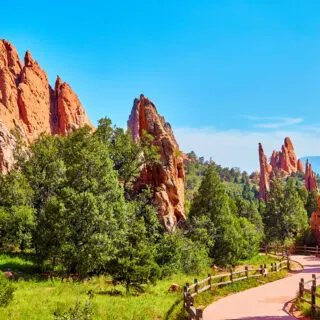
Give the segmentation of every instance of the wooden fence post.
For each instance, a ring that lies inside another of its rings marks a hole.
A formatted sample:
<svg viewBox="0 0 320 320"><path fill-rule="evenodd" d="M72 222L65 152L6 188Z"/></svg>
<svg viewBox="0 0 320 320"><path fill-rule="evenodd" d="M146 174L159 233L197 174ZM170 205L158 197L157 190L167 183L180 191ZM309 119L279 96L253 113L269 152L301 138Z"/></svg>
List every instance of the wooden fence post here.
<svg viewBox="0 0 320 320"><path fill-rule="evenodd" d="M249 270L248 266L245 266L245 273L247 280L249 277Z"/></svg>
<svg viewBox="0 0 320 320"><path fill-rule="evenodd" d="M187 286L184 286L184 307L187 308L187 296L188 290Z"/></svg>
<svg viewBox="0 0 320 320"><path fill-rule="evenodd" d="M264 275L266 278L268 271L267 273L268 269L267 271L267 266L268 265L264 264Z"/></svg>
<svg viewBox="0 0 320 320"><path fill-rule="evenodd" d="M203 320L203 313L202 309L196 309L196 320Z"/></svg>
<svg viewBox="0 0 320 320"><path fill-rule="evenodd" d="M275 271L274 270L274 265L275 264L271 263L271 272Z"/></svg>
<svg viewBox="0 0 320 320"><path fill-rule="evenodd" d="M316 295L315 297L316 289L316 281L315 278L312 282L311 292L312 298L312 306L311 304L312 308L311 306L312 315L316 314L315 313Z"/></svg>
<svg viewBox="0 0 320 320"><path fill-rule="evenodd" d="M263 265L260 265L260 270L261 268L260 273L262 276L264 274L264 270Z"/></svg>
<svg viewBox="0 0 320 320"><path fill-rule="evenodd" d="M287 269L290 270L290 257L288 252L287 257Z"/></svg>
<svg viewBox="0 0 320 320"><path fill-rule="evenodd" d="M314 285L316 286L316 275L314 274L312 274L312 280Z"/></svg>
<svg viewBox="0 0 320 320"><path fill-rule="evenodd" d="M306 254L306 245L304 245L304 254Z"/></svg>
<svg viewBox="0 0 320 320"><path fill-rule="evenodd" d="M195 292L198 293L199 287L197 279L194 279L195 287Z"/></svg>
<svg viewBox="0 0 320 320"><path fill-rule="evenodd" d="M233 272L231 268L230 271L230 281L233 282Z"/></svg>
<svg viewBox="0 0 320 320"><path fill-rule="evenodd" d="M304 278L301 278L299 285L299 296L300 298L303 297L304 291Z"/></svg>
<svg viewBox="0 0 320 320"><path fill-rule="evenodd" d="M210 286L210 290L212 286L212 281L211 276L213 275L209 274L208 275L209 280L208 281L208 285Z"/></svg>

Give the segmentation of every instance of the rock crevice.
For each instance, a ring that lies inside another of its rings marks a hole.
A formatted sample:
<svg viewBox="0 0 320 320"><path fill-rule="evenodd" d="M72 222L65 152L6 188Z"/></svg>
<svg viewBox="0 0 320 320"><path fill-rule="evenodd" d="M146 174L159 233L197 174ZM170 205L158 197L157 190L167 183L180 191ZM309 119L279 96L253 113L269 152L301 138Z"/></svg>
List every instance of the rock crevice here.
<svg viewBox="0 0 320 320"><path fill-rule="evenodd" d="M165 121L164 117L159 115L155 106L149 99L141 95L139 99L135 99L129 119L127 123L129 129L131 130L133 141L138 142L144 131L153 136L154 138L153 144L158 147L158 151L160 156L160 162L151 166L145 166L141 168L141 172L138 184L140 186L151 185L154 193L154 200L158 210L160 220L168 230L173 230L180 219L185 221L184 198L184 184L185 176L183 160L183 156L176 141L171 127L169 123Z"/></svg>

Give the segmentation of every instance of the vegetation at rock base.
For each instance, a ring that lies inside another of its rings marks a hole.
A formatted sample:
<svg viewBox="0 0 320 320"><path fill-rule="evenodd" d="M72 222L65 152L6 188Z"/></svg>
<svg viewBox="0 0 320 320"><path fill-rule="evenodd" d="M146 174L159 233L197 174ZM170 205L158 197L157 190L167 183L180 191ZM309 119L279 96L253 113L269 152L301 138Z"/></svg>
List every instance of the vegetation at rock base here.
<svg viewBox="0 0 320 320"><path fill-rule="evenodd" d="M186 221L170 233L160 223L154 200L154 190L149 186L136 188L141 166L161 163L152 136L145 133L137 144L132 141L131 133L113 126L109 119L102 119L97 130L93 133L89 127L83 127L65 136L42 135L30 148L27 154L18 149L15 167L9 174L0 176L0 250L7 253L2 255L2 271L15 267L14 279L23 278L13 284L16 289L13 300L7 299L8 305L2 308L5 314L23 318L18 309L30 312L27 306L31 298L42 303L39 312L61 319L67 319L78 316L84 319L105 317L101 307L122 312L119 301L130 309L131 314L141 319L164 318L166 313L179 314L181 307L181 293L168 294L167 290L173 281L183 285L186 280L206 275L210 266L229 267L235 266L242 260L249 260L257 254L261 244L282 244L302 239L307 233L307 211L315 205L315 195L306 193L297 177L273 181L270 196L265 203L258 200L255 177L237 169L226 169L191 154L195 159L186 163L186 191L189 214ZM84 302L93 291L94 297L90 306ZM76 293L72 301L68 297L72 291ZM151 304L154 310L149 314ZM11 279L8 283L11 289Z"/></svg>
<svg viewBox="0 0 320 320"><path fill-rule="evenodd" d="M90 308L85 309L92 313L92 319L115 319L124 320L141 319L150 320L155 319L182 320L184 313L182 306L182 291L167 292L172 283L176 283L182 287L186 282L192 283L194 278L204 279L211 270L207 268L198 273L189 274L177 273L158 281L156 285L150 285L146 287L144 292L127 295L125 286L120 283L116 284L111 281L111 277L104 275L90 277L83 281L66 278L62 281L60 277L45 279L47 274L38 269L35 255L31 253L11 253L9 254L0 254L0 271L10 268L15 275L14 279L9 281L16 287L13 300L5 307L0 307L0 320L14 319L19 320L29 319L40 320L63 319L62 316L71 318L71 313L85 314L84 307L90 303ZM259 255L240 263L257 267L261 264L275 262L274 258ZM224 287L225 292L232 293L228 288Z"/></svg>

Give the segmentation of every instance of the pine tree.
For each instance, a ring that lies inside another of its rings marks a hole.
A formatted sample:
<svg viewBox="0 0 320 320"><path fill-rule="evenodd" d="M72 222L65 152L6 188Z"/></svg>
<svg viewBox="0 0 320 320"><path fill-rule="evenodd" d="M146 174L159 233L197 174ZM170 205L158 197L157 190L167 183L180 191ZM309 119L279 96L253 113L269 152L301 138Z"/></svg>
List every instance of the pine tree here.
<svg viewBox="0 0 320 320"><path fill-rule="evenodd" d="M235 217L231 212L227 195L213 164L210 164L207 169L203 180L195 197L190 210L189 221L191 232L200 233L196 230L199 226L199 221L206 220L210 221L210 224L200 223L201 227L201 232L205 234L203 238L206 239L210 235L214 236L209 243L209 255L214 259L214 263L221 265L231 264L236 262L241 255L242 237L240 226L237 222Z"/></svg>

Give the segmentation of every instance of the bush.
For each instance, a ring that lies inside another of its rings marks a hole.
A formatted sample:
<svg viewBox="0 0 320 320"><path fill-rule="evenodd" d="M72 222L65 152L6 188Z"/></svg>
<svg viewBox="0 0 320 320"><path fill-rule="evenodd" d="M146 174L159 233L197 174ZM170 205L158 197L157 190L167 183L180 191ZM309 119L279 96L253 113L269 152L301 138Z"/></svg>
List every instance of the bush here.
<svg viewBox="0 0 320 320"><path fill-rule="evenodd" d="M92 320L94 315L92 308L92 297L90 297L90 299L84 303L83 308L78 300L75 305L75 306L70 308L69 311L66 312L60 315L55 312L54 315L54 320Z"/></svg>
<svg viewBox="0 0 320 320"><path fill-rule="evenodd" d="M13 299L14 287L12 283L0 272L0 307L7 306L9 302Z"/></svg>
<svg viewBox="0 0 320 320"><path fill-rule="evenodd" d="M190 239L185 237L181 232L182 231L178 231L174 233L168 233L164 235L158 246L157 258L157 262L160 266L162 270L162 277L170 276L174 273L183 272L189 274L199 273L205 269L209 266L209 262L207 250L203 245Z"/></svg>

